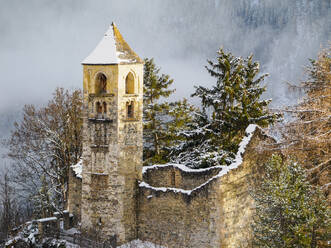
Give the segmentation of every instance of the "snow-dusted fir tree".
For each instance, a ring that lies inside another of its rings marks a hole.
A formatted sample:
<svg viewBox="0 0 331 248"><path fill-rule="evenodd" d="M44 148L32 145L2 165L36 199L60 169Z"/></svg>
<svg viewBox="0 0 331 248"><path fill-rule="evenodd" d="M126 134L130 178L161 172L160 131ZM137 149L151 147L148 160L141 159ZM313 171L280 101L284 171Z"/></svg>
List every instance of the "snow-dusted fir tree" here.
<svg viewBox="0 0 331 248"><path fill-rule="evenodd" d="M259 64L253 61L252 55L245 59L233 56L231 53L225 53L223 49L218 49L216 62L208 60L208 65L206 68L210 75L216 79L216 84L210 88L200 86L196 87L193 96L201 98L202 111L196 113L196 122L191 124L191 130L181 133L188 138L188 142L175 150L173 158L176 162L187 163L193 167L205 167L227 163L230 163L238 148L238 145L244 134L245 130L249 124L257 124L264 127L273 122L277 119L277 115L269 112L267 108L270 101L261 99L261 96L265 89L261 84L267 75L259 75Z"/></svg>
<svg viewBox="0 0 331 248"><path fill-rule="evenodd" d="M178 141L176 145L171 147L170 157L173 162L180 163L184 164L190 167L195 168L209 167L215 165L219 165L226 161L231 163L231 159L228 161L229 155L227 152L214 145L211 138L213 134L213 130L210 128L210 124L207 116L205 112L195 111L191 113L193 121L187 123L185 129L179 130L177 134L178 134Z"/></svg>
<svg viewBox="0 0 331 248"><path fill-rule="evenodd" d="M174 91L173 89L169 89L173 82L169 75L163 74L160 75L160 69L155 64L153 59L145 59L144 60L144 111L143 115L144 127L144 164L166 162L162 160L163 154L164 141L167 135L166 127L165 123L167 119L166 114L169 109L169 103L160 101L169 97Z"/></svg>
<svg viewBox="0 0 331 248"><path fill-rule="evenodd" d="M169 75L160 74L160 69L155 64L153 59L145 59L144 70L144 151L144 164L165 163L169 161L169 152L171 152L172 148L185 140L186 139L178 134L183 130L187 129L187 124L192 122L193 118L192 114L196 109L185 99L179 101L171 102L164 101L176 90L170 88L173 82Z"/></svg>
<svg viewBox="0 0 331 248"><path fill-rule="evenodd" d="M252 191L252 195L256 203L256 213L254 217L253 230L253 247L266 247L270 248L287 247L305 247L309 248L320 247L328 247L322 245L331 227L330 210L327 205L326 199L319 189L314 187L307 181L306 174L302 166L292 161L284 162L280 156L274 155L265 166L265 173L260 185Z"/></svg>

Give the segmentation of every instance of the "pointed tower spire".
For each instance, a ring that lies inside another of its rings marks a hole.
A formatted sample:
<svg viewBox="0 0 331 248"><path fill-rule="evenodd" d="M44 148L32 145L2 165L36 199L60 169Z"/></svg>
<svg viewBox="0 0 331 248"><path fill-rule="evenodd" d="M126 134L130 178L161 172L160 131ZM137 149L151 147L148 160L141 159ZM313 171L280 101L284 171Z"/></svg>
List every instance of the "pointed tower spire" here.
<svg viewBox="0 0 331 248"><path fill-rule="evenodd" d="M124 64L143 63L143 62L136 53L132 50L123 37L116 26L116 25L113 21L99 43L89 56L85 58L82 62L83 65L98 65L119 64Z"/></svg>

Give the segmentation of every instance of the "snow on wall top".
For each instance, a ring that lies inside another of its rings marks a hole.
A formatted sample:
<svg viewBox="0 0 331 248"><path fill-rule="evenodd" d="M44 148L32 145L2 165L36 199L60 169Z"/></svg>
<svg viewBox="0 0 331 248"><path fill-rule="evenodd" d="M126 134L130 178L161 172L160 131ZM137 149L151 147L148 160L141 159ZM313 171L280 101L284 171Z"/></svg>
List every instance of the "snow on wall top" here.
<svg viewBox="0 0 331 248"><path fill-rule="evenodd" d="M114 23L112 23L97 46L95 48L90 54L89 56L85 58L82 62L83 65L98 65L119 64L143 63L139 57L130 47L126 42L122 36Z"/></svg>
<svg viewBox="0 0 331 248"><path fill-rule="evenodd" d="M142 174L144 174L148 172L146 171L152 170L156 170L160 168L164 168L169 167L177 168L182 171L192 173L198 173L207 171L211 170L220 169L221 169L225 166L216 166L207 168L193 169L185 165L181 164L168 163L166 164L161 164L148 166L144 166L142 170Z"/></svg>
<svg viewBox="0 0 331 248"><path fill-rule="evenodd" d="M144 188L151 189L155 191L160 191L164 192L171 191L175 193L180 193L190 195L195 191L203 187L208 184L212 181L225 175L233 169L239 168L237 167L242 164L243 160L243 155L255 131L258 126L254 124L250 124L245 131L246 135L239 144L239 148L235 158L234 162L228 166L216 166L223 169L216 175L207 180L206 182L195 188L191 190L187 190L176 188L154 187L145 182L140 182L139 187ZM184 165L179 165L169 164L167 165L157 165L149 166L143 169L144 174L147 170L156 169L165 166L174 166L181 170L189 172L190 171L196 171ZM205 169L197 169L200 170L207 170L213 168L213 167Z"/></svg>
<svg viewBox="0 0 331 248"><path fill-rule="evenodd" d="M73 165L71 165L71 167L73 170L77 178L83 179L82 178L82 161L83 163L82 159L80 160L79 160L77 164Z"/></svg>

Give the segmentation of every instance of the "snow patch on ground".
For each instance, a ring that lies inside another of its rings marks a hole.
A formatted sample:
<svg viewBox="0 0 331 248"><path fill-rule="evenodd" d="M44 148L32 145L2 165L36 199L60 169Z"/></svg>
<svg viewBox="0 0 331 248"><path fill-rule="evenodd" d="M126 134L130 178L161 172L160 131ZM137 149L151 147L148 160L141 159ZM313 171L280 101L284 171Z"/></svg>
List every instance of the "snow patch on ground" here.
<svg viewBox="0 0 331 248"><path fill-rule="evenodd" d="M13 238L9 240L5 243L5 247L15 247L15 244L21 241L25 242L24 243L29 245L32 246L36 244L36 237L34 236L38 235L39 232L38 227L35 223L30 222L26 222L27 226L23 229L23 231L18 233L18 235Z"/></svg>
<svg viewBox="0 0 331 248"><path fill-rule="evenodd" d="M117 248L167 248L164 246L157 245L147 241L135 240L134 240L130 242L122 245Z"/></svg>
<svg viewBox="0 0 331 248"><path fill-rule="evenodd" d="M55 217L47 217L49 218L44 218L36 220L39 222L46 222L51 221L55 221L58 219Z"/></svg>
<svg viewBox="0 0 331 248"><path fill-rule="evenodd" d="M42 243L43 243L42 247L58 247L75 248L80 248L81 246L77 244L74 244L65 240L61 239L49 238L45 238Z"/></svg>
<svg viewBox="0 0 331 248"><path fill-rule="evenodd" d="M73 165L71 165L71 167L75 173L76 177L80 178L81 180L82 178L82 164L83 162L81 158L77 164Z"/></svg>
<svg viewBox="0 0 331 248"><path fill-rule="evenodd" d="M75 228L70 228L72 229L64 230L64 232L70 235L79 234L80 234L80 231L79 230Z"/></svg>
<svg viewBox="0 0 331 248"><path fill-rule="evenodd" d="M216 166L222 169L216 176L212 177L204 183L197 187L192 190L185 190L177 188L158 187L154 187L145 182L140 182L139 186L143 188L147 188L156 191L160 191L164 192L171 191L175 193L180 193L189 195L193 192L203 187L208 184L212 181L225 175L230 171L237 168L241 165L243 161L243 157L242 157L245 152L246 148L250 141L255 131L258 126L254 124L250 124L245 131L245 136L240 143L238 151L235 158L234 162L228 166ZM174 166L178 168L189 172L192 171L196 171L198 170L188 168L187 166L174 164L169 164L165 165L158 165L148 166L143 169L143 173L150 169L156 169L162 167L170 166ZM200 170L205 170L214 168L216 167L212 167L205 169L197 169Z"/></svg>

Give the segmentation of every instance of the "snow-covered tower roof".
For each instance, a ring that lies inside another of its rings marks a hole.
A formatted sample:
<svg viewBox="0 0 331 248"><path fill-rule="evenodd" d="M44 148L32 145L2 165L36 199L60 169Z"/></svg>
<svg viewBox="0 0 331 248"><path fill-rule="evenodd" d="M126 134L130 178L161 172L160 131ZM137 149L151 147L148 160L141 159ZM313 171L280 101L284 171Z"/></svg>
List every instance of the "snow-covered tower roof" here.
<svg viewBox="0 0 331 248"><path fill-rule="evenodd" d="M89 56L85 58L82 62L83 65L98 65L119 64L123 64L144 63L139 57L130 47L124 39L116 26L114 21L110 26L106 33L94 50L91 52Z"/></svg>

